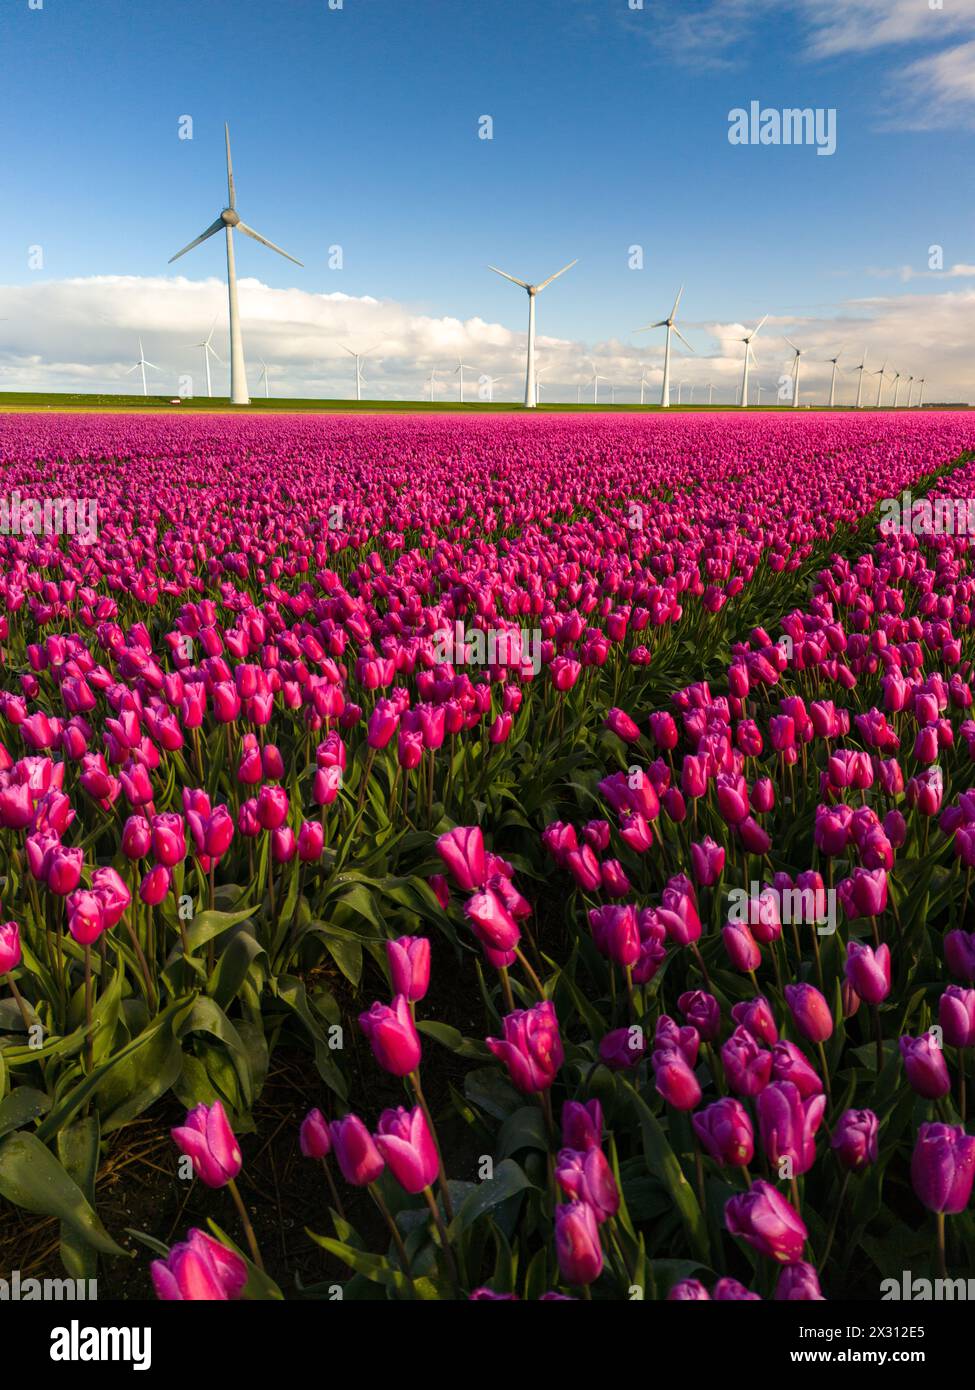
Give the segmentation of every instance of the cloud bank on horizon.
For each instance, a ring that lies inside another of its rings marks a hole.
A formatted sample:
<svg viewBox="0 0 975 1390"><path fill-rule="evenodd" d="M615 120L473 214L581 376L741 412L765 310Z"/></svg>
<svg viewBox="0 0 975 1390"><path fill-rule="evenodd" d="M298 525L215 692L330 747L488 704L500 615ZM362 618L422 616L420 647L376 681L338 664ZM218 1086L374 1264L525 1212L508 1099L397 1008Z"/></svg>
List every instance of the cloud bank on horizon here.
<svg viewBox="0 0 975 1390"><path fill-rule="evenodd" d="M239 280L250 388L256 394L262 358L267 362L272 396L342 398L354 395L354 364L348 351L374 350L363 362L365 399L428 400L430 371L435 372L435 400L457 399L459 358L465 362L465 397L476 400L480 378L499 378L493 398L516 400L523 395L525 333L479 318L435 317L393 300L270 287L253 277ZM140 376L129 371L138 358L140 338L147 359L160 369L149 372L150 394L177 394L189 378L192 395L206 394L201 344L214 324L213 347L224 363L212 363L214 395L227 394L226 287L219 278L101 276L0 287L0 390L139 392ZM786 335L803 349L803 397L806 403L825 403L833 356L842 349L838 403L852 403L856 393L855 369L867 349L868 373L888 362L888 372L926 380L925 400L967 400L975 340L975 282L935 292L847 299L819 316L771 316L755 343L760 380L768 403L792 363ZM539 309L538 364L543 400L591 400L593 363L600 376L600 400L607 402L613 387L619 404L639 400L641 370L645 367L649 402L662 376L663 331L592 343L544 334L544 298ZM703 403L710 382L716 403L732 402L741 375L741 339L752 324L680 317L696 353L675 353L672 390L685 383L683 399ZM975 267L956 266L939 273L949 280L975 279ZM906 267L874 274L916 278L939 275ZM863 399L875 401L876 378Z"/></svg>

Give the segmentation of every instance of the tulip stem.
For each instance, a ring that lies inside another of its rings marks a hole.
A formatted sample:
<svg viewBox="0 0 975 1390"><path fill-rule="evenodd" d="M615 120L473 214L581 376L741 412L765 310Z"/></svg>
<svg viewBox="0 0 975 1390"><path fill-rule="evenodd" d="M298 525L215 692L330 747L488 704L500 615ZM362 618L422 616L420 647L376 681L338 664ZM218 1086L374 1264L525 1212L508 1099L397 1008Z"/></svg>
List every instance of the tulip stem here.
<svg viewBox="0 0 975 1390"><path fill-rule="evenodd" d="M516 956L520 964L527 974L533 986L537 992L540 1000L544 1001L545 996L543 987L537 975L520 948L516 946L515 951Z"/></svg>
<svg viewBox="0 0 975 1390"><path fill-rule="evenodd" d="M28 1034L31 1026L30 1018L26 1004L10 972L6 973L6 980L19 1011L25 1030Z"/></svg>
<svg viewBox="0 0 975 1390"><path fill-rule="evenodd" d="M966 1124L966 1083L965 1050L962 1046L958 1051L959 1079L959 1109L962 1126Z"/></svg>
<svg viewBox="0 0 975 1390"><path fill-rule="evenodd" d="M851 1174L849 1169L844 1174L844 1179L839 1196L834 1206L829 1229L826 1245L818 1266L819 1274L824 1271L832 1246L841 1210L843 1206Z"/></svg>
<svg viewBox="0 0 975 1390"><path fill-rule="evenodd" d="M453 1221L453 1213L446 1172L439 1141L433 1118L426 1101L421 1085L418 1070L411 1073L409 1077L418 1103L422 1110L436 1149L438 1161L438 1177L444 1208L448 1221Z"/></svg>
<svg viewBox="0 0 975 1390"><path fill-rule="evenodd" d="M819 1057L823 1071L823 1076L827 1100L828 1112L831 1112L833 1107L829 1069L823 1042L819 1041L817 1045Z"/></svg>
<svg viewBox="0 0 975 1390"><path fill-rule="evenodd" d="M322 1156L322 1165L335 1209L342 1220L346 1220L345 1210L326 1156Z"/></svg>
<svg viewBox="0 0 975 1390"><path fill-rule="evenodd" d="M377 1184L370 1183L368 1189L385 1220L390 1232L404 1273L412 1284L411 1264L401 1234Z"/></svg>
<svg viewBox="0 0 975 1390"><path fill-rule="evenodd" d="M500 978L506 1006L508 1013L513 1012L515 1008L510 979L507 967L501 966L499 972Z"/></svg>
<svg viewBox="0 0 975 1390"><path fill-rule="evenodd" d="M694 941L690 943L692 952L703 977L706 987L709 992L713 992L713 986L697 942ZM758 992L757 987L756 983L756 992Z"/></svg>
<svg viewBox="0 0 975 1390"><path fill-rule="evenodd" d="M151 1015L155 1015L156 1009L155 997L150 979L148 965L142 948L128 914L125 914L124 921L138 960L146 990L147 1004Z"/></svg>
<svg viewBox="0 0 975 1390"><path fill-rule="evenodd" d="M879 1006L873 1004L872 1009L875 1027L877 1072L878 1078L883 1068L883 1038L879 1012Z"/></svg>
<svg viewBox="0 0 975 1390"><path fill-rule="evenodd" d="M228 1184L229 1189L237 1209L249 1248L253 1258L253 1262L260 1271L264 1272L264 1265L250 1218L238 1188L235 1180L231 1179Z"/></svg>
<svg viewBox="0 0 975 1390"><path fill-rule="evenodd" d="M93 1068L92 1006L91 945L86 943L84 950L84 975L85 997L86 1035L86 1070L89 1074Z"/></svg>
<svg viewBox="0 0 975 1390"><path fill-rule="evenodd" d="M946 1246L945 1223L945 1213L941 1211L936 1213L937 1245L938 1274L943 1279L947 1279Z"/></svg>
<svg viewBox="0 0 975 1390"><path fill-rule="evenodd" d="M448 1273L456 1294L460 1297L460 1286L457 1269L445 1226L432 1189L428 1185L424 1190L424 1196L430 1209L438 1234L440 1243L448 1269Z"/></svg>

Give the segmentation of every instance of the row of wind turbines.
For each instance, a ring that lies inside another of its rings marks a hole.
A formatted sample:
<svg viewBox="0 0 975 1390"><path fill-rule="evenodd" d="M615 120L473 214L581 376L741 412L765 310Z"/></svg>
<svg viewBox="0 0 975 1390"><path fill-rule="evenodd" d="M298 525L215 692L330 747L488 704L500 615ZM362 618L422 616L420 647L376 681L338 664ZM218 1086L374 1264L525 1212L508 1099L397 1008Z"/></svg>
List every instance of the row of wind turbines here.
<svg viewBox="0 0 975 1390"><path fill-rule="evenodd" d="M215 220L198 236L169 260L171 264L221 231L225 234L230 338L230 404L249 405L239 308L233 234L237 230L297 265L303 264L242 220L237 210L229 130L225 123L228 201ZM528 326L524 405L531 409L538 404L541 377L536 365L536 296L578 263L575 259L536 285L491 265L487 268L523 289L528 297ZM671 356L673 335L693 354L694 350L677 326L677 315L684 287L680 288L669 316L633 331L640 333L665 328L666 334L660 406L671 406ZM739 341L745 346L739 405L749 407L749 371L756 363L752 343L769 317L765 317ZM800 366L804 351L786 338L794 354L791 375L791 404L798 408L800 401ZM360 352L344 348L354 359L356 400L361 400L364 381L362 362L376 347ZM906 379L910 406L915 380L919 385L918 407L923 403L924 378L906 377L893 373L895 407L899 402L900 382ZM193 345L203 351L208 396L211 392L210 356L221 361L212 345L213 329L204 341ZM129 371L141 370L144 395L149 393L145 368L160 370L145 358L140 339L140 358ZM834 406L841 351L828 360L832 365L829 405ZM888 362L870 374L878 377L876 405L881 407ZM856 407L863 406L863 377L866 370L866 350L855 372L859 372ZM460 359L458 365L460 400L464 397L464 370L472 370ZM643 405L647 382L645 364L641 364L640 398ZM592 383L597 404L600 376L593 363ZM433 369L428 380L431 402L434 397L437 369ZM262 360L265 395L269 394L267 363ZM490 395L493 400L493 386L503 378L488 378ZM714 392L709 382L709 402Z"/></svg>

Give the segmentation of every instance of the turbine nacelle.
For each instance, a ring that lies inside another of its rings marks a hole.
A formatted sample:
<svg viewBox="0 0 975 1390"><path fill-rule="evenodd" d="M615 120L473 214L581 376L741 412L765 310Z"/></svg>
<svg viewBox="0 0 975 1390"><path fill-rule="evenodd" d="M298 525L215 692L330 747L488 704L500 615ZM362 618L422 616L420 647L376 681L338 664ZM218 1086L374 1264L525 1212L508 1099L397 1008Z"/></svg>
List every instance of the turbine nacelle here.
<svg viewBox="0 0 975 1390"><path fill-rule="evenodd" d="M226 226L233 227L237 226L241 220L238 213L233 208L225 208L220 215L220 219Z"/></svg>

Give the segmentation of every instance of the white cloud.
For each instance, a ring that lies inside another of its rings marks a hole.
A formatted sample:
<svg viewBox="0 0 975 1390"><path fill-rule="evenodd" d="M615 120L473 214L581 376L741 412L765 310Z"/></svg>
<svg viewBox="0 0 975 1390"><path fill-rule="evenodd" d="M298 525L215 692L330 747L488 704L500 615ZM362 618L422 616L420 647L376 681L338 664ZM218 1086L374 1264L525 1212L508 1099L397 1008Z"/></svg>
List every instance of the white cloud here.
<svg viewBox="0 0 975 1390"><path fill-rule="evenodd" d="M495 399L518 400L524 391L524 333L476 318L465 320L420 314L395 301L267 287L253 278L240 281L245 350L252 394L256 394L261 357L269 363L272 395L338 399L352 395L353 365L342 344L361 350L380 344L364 365L367 397L379 399L420 399L432 368L438 369L438 399L457 398L457 357L474 369L464 373L469 400L479 374L504 378ZM200 343L215 320L214 346L226 363L226 289L219 279L101 277L0 287L0 355L0 390L138 392L139 373L124 374L136 360L140 335L147 358L163 369L149 375L153 394L176 394L181 373L191 373L198 396L205 391ZM975 358L975 286L950 290L845 301L820 317L771 317L755 341L758 380L771 392L790 361L786 334L804 349L802 379L810 399L824 400L830 371L827 360L845 343L847 363L866 346L872 363L888 359L906 375L926 376L928 398L963 400L970 396L970 364ZM551 337L540 331L537 346L545 399L575 401L578 387L589 397L592 359L602 378L600 397L608 401L610 384L616 384L619 402L638 400L641 363L647 364L651 400L662 376L663 332L593 343ZM717 400L731 400L741 372L741 339L752 324L683 321L681 327L698 351L692 357L675 345L671 381L694 386L699 403L709 380L714 382ZM227 394L227 368L214 364L214 393ZM944 274L956 278L975 272L974 267L956 266ZM843 377L848 398L852 398L851 378Z"/></svg>

